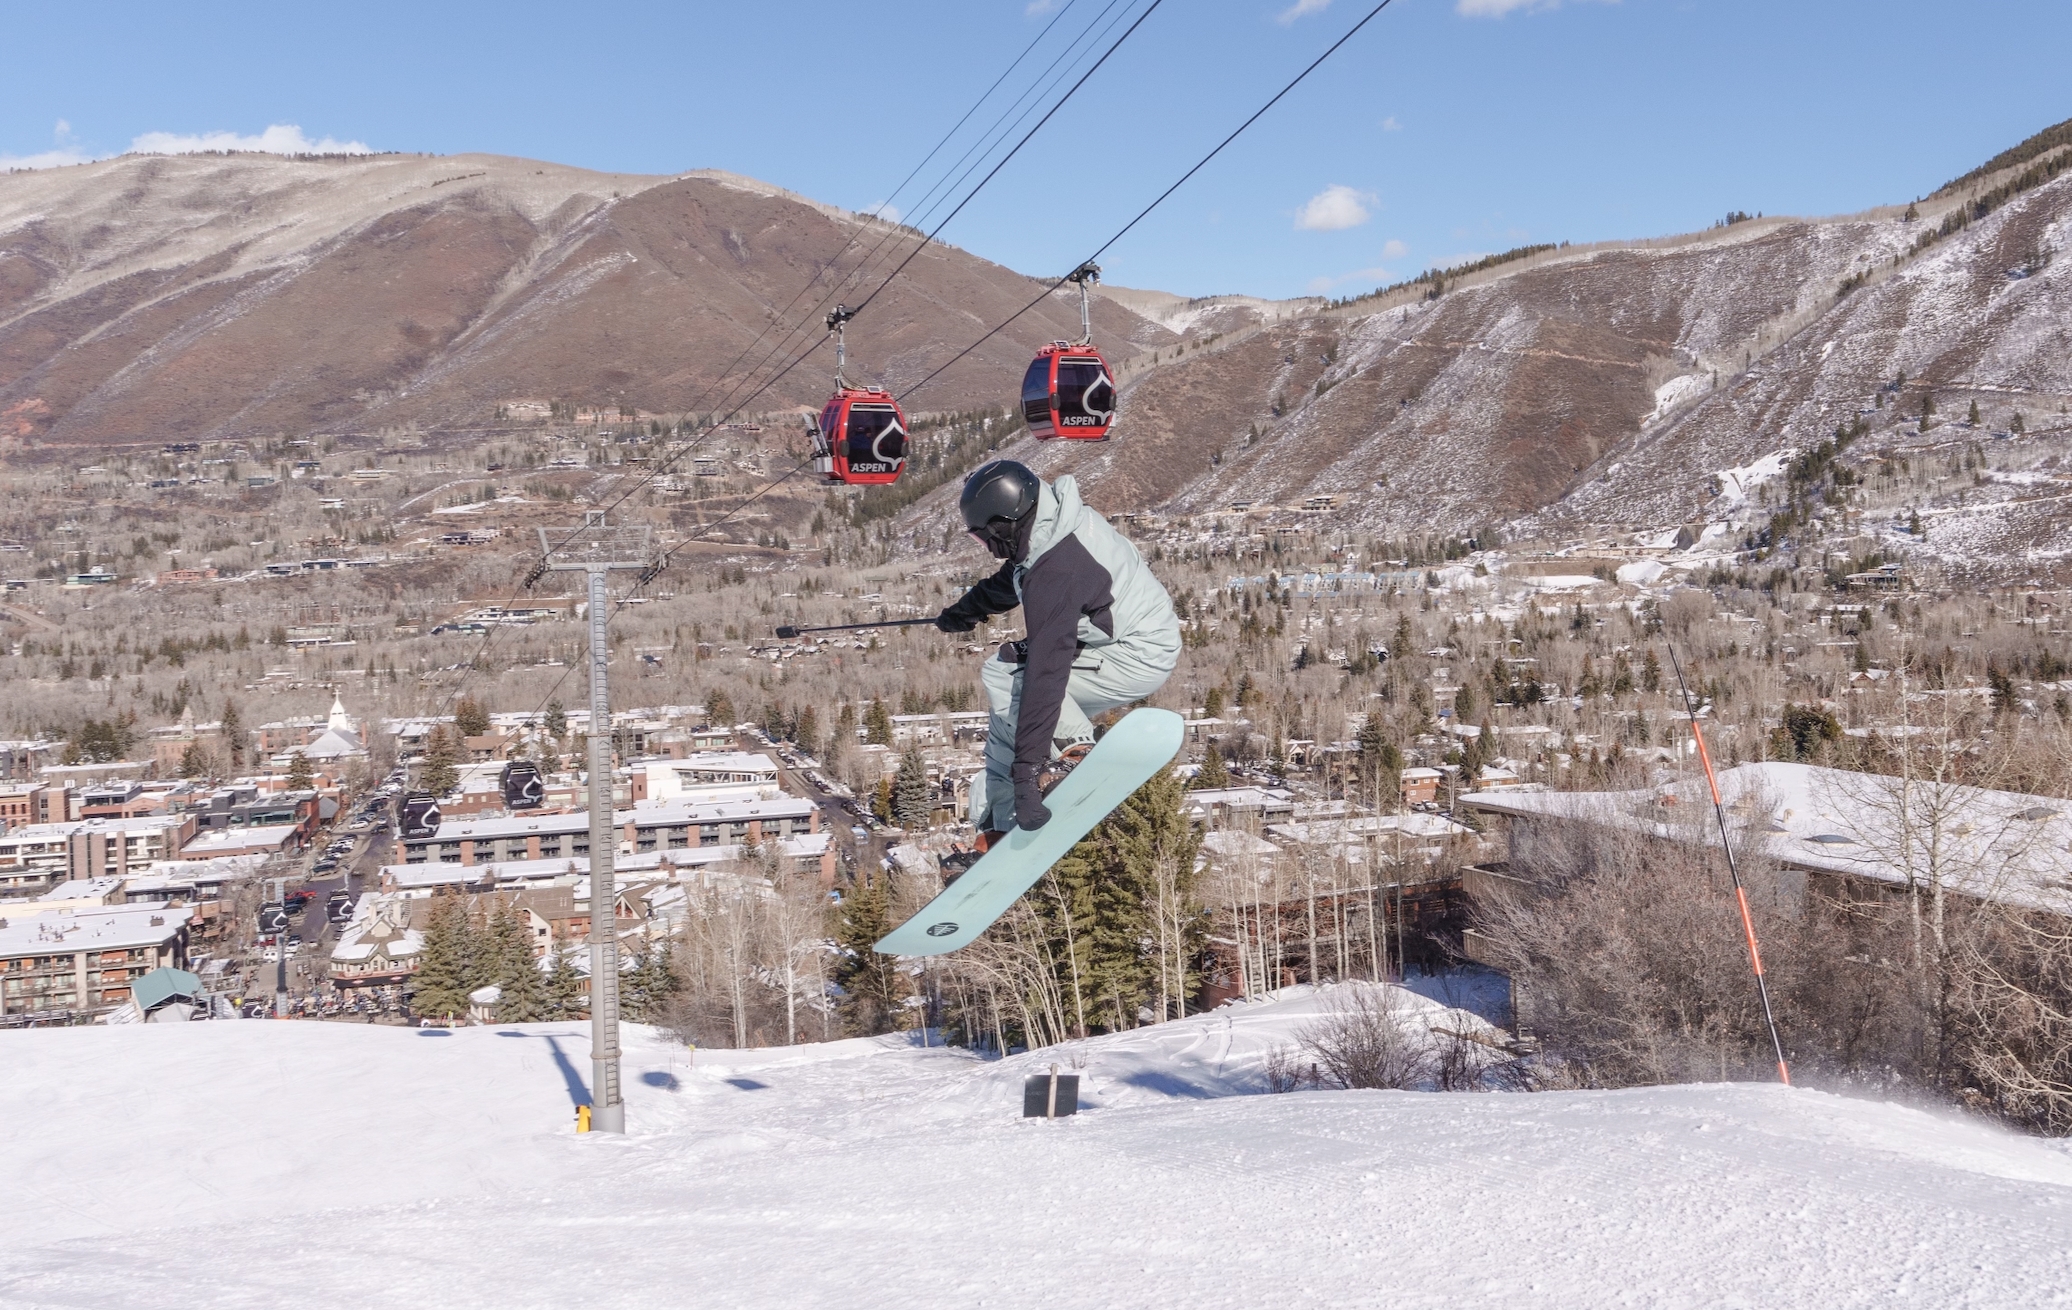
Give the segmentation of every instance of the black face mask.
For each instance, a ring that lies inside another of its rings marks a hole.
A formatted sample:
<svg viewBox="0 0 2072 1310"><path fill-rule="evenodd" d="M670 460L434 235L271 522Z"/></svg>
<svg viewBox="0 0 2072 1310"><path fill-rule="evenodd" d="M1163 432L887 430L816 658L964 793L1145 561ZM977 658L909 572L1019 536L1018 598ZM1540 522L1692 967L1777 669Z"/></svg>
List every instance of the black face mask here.
<svg viewBox="0 0 2072 1310"><path fill-rule="evenodd" d="M1036 515L1032 512L1017 521L994 517L983 529L970 529L971 535L983 545L994 558L1004 561L1018 562L1026 555L1028 543Z"/></svg>

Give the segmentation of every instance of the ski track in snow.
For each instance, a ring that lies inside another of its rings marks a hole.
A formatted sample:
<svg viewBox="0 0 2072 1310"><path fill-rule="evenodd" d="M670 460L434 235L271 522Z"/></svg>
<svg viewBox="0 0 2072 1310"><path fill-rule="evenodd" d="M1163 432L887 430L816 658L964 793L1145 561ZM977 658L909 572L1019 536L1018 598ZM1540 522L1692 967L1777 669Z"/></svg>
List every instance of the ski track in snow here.
<svg viewBox="0 0 2072 1310"><path fill-rule="evenodd" d="M787 1049L689 1052L638 1026L626 1030L629 1136L574 1135L571 1079L588 1080L587 1024L475 1028L444 1036L353 1025L253 1022L7 1033L0 1144L13 1205L0 1244L0 1306L843 1306L1780 1306L2046 1306L2072 1303L2062 1240L2072 1228L2072 1152L1950 1114L1765 1085L1714 1085L1536 1095L1337 1092L1256 1095L1260 1058L1316 1012L1315 997L1296 995L994 1062L893 1037ZM1019 1120L1019 1080L1052 1064L1084 1073L1082 1115L1053 1123ZM1427 1022L1474 1022L1434 1002L1417 1002Z"/></svg>

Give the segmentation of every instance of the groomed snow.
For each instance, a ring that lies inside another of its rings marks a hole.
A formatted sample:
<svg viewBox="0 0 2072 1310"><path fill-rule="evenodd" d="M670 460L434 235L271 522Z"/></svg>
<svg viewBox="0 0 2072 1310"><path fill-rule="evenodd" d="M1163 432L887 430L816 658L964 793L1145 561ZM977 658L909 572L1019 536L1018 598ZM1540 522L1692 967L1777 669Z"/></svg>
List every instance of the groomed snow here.
<svg viewBox="0 0 2072 1310"><path fill-rule="evenodd" d="M1768 1086L1727 1085L1539 1095L1314 1092L1255 1096L1260 1055L1316 1009L1302 996L993 1063L895 1038L787 1049L691 1054L638 1027L627 1034L628 1137L574 1135L571 1080L588 1077L586 1025L476 1028L445 1035L341 1024L244 1022L0 1034L0 1155L11 1205L0 1235L0 1304L12 1306L1035 1306L2014 1306L2072 1301L2063 1237L2072 1229L2072 1153L1941 1112ZM1055 1060L1085 1073L1092 1109L1055 1124L1019 1120L1019 1078Z"/></svg>

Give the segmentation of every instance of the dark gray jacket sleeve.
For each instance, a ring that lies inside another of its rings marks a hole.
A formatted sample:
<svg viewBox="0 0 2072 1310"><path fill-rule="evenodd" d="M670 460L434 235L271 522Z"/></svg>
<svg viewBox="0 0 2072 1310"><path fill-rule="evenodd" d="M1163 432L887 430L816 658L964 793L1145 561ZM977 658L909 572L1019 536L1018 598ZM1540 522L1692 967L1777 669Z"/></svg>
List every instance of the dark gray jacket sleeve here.
<svg viewBox="0 0 2072 1310"><path fill-rule="evenodd" d="M945 609L944 614L977 624L990 616L1010 612L1022 603L1016 594L1013 577L1014 565L1006 564L993 575L973 586L957 601Z"/></svg>
<svg viewBox="0 0 2072 1310"><path fill-rule="evenodd" d="M1031 780L1049 760L1051 743L1078 649L1080 617L1087 616L1095 626L1112 635L1113 578L1076 537L1070 535L1047 551L1023 577L1022 596L1027 652L1012 771L1014 781Z"/></svg>

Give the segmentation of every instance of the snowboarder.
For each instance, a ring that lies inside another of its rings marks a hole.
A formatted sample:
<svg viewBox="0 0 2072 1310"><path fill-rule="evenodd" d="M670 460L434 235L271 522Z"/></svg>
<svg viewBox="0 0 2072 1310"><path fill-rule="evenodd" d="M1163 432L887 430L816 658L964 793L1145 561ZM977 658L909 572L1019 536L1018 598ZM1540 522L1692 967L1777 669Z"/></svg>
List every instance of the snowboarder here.
<svg viewBox="0 0 2072 1310"><path fill-rule="evenodd" d="M1182 646L1180 626L1169 596L1132 544L1082 501L1071 475L1047 485L1023 464L1004 460L987 464L966 478L959 505L968 530L1003 566L940 613L935 624L945 633L968 633L987 617L1022 608L1025 639L1005 644L983 665L982 678L991 713L983 776L973 779L970 812L982 852L1016 826L1039 829L1052 817L1042 801L1046 785L1087 751L1095 737L1089 717L1149 697L1172 675Z"/></svg>

